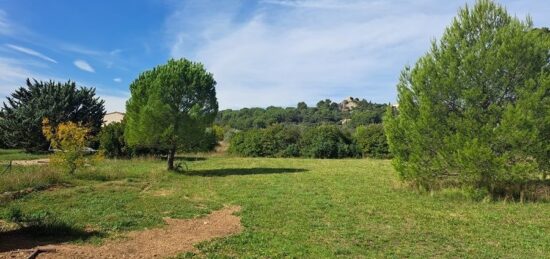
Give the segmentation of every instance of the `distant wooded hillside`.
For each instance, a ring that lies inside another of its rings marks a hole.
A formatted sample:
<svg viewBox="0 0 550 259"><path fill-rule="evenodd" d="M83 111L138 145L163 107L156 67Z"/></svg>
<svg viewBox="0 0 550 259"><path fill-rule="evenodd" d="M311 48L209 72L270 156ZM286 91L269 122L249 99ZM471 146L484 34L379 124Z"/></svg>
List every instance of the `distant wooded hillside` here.
<svg viewBox="0 0 550 259"><path fill-rule="evenodd" d="M220 111L217 116L215 123L220 126L233 128L243 130L255 128L264 128L274 124L304 124L308 125L327 124L344 124L351 127L355 127L359 125L363 125L382 122L382 117L388 105L375 103L362 99L350 97L340 103L333 102L329 99L319 101L315 107L308 107L306 103L302 102L298 103L296 107L278 107L270 106L266 108L243 108L239 110L235 110L229 109Z"/></svg>

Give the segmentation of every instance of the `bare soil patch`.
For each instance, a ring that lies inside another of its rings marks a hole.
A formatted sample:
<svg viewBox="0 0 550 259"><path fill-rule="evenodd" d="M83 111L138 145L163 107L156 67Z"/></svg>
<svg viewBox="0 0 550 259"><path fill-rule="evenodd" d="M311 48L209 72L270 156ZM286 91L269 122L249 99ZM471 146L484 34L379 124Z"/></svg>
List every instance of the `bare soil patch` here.
<svg viewBox="0 0 550 259"><path fill-rule="evenodd" d="M44 158L44 159L26 160L14 160L12 161L12 165L28 166L33 165L40 165L47 164L51 161L50 160L49 158Z"/></svg>
<svg viewBox="0 0 550 259"><path fill-rule="evenodd" d="M166 218L165 221L167 225L162 228L158 228L141 231L130 232L124 239L107 241L101 246L85 245L75 245L66 243L45 245L36 246L31 249L11 251L0 253L0 258L27 258L36 251L40 250L41 252L37 254L36 258L162 258L176 255L183 252L195 251L194 244L205 241L238 233L242 231L242 226L240 222L240 218L232 214L240 210L240 207L233 206L224 208L213 212L205 217L194 219L178 219ZM17 239L3 240L3 242L13 242L24 241Z"/></svg>

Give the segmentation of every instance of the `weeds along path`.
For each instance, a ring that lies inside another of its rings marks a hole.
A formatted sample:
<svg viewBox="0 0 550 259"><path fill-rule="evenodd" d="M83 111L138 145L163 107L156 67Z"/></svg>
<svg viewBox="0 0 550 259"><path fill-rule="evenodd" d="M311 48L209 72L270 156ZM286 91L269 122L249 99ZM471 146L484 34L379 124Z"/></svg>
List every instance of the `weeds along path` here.
<svg viewBox="0 0 550 259"><path fill-rule="evenodd" d="M179 219L165 218L166 226L162 228L158 228L141 231L134 231L129 233L124 239L118 240L107 240L102 246L65 244L41 246L29 250L0 253L0 258L28 258L35 250L45 251L38 254L36 258L162 258L176 255L183 252L191 252L196 250L193 245L200 242L231 235L238 233L242 231L242 226L239 217L232 214L240 210L240 207L233 206L224 208L213 212L205 217L194 219ZM14 242L19 241L15 238Z"/></svg>

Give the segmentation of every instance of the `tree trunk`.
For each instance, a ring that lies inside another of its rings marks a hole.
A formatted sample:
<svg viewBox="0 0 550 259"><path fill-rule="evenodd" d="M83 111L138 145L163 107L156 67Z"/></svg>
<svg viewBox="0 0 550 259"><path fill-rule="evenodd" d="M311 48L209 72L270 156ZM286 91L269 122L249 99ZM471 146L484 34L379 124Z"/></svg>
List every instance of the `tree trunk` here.
<svg viewBox="0 0 550 259"><path fill-rule="evenodd" d="M173 171L174 169L174 161L176 150L176 148L174 147L170 150L167 161L168 166L168 170Z"/></svg>

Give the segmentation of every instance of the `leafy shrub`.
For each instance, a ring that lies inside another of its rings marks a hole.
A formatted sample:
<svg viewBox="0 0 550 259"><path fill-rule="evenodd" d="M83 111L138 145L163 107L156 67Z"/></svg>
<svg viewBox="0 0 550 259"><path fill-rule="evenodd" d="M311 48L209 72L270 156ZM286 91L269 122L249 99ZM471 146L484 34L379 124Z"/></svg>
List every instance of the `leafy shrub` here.
<svg viewBox="0 0 550 259"><path fill-rule="evenodd" d="M102 129L99 136L100 142L100 147L104 152L107 157L124 157L129 155L129 151L124 139L124 122L117 122L104 126Z"/></svg>
<svg viewBox="0 0 550 259"><path fill-rule="evenodd" d="M260 130L256 129L246 131L242 131L235 134L231 139L229 150L230 154L231 153L237 154L245 156L256 157L266 156L267 152L264 151L262 145L261 146L262 140L262 135Z"/></svg>
<svg viewBox="0 0 550 259"><path fill-rule="evenodd" d="M361 126L357 127L353 136L356 143L361 152L364 157L382 158L386 158L390 156L387 141L382 124L370 124L366 126Z"/></svg>
<svg viewBox="0 0 550 259"><path fill-rule="evenodd" d="M304 133L300 142L301 154L306 157L315 158L336 158L353 157L357 156L357 148L352 142L350 137L345 135L337 126L331 125L324 125L320 126L308 128Z"/></svg>
<svg viewBox="0 0 550 259"><path fill-rule="evenodd" d="M333 158L354 157L358 156L358 150L348 134L335 125L326 125L314 127L301 127L290 125L283 125L277 124L264 129L253 129L236 133L231 139L229 151L233 153L245 156L258 157L297 157L301 156L315 158Z"/></svg>
<svg viewBox="0 0 550 259"><path fill-rule="evenodd" d="M211 129L215 136L217 141L222 141L226 138L225 137L226 130L222 127L218 125L213 125Z"/></svg>
<svg viewBox="0 0 550 259"><path fill-rule="evenodd" d="M211 128L207 128L202 134L196 133L195 140L186 143L182 145L185 151L194 152L208 152L214 150L218 143L218 137L219 132L215 132L215 129Z"/></svg>
<svg viewBox="0 0 550 259"><path fill-rule="evenodd" d="M85 157L90 129L88 128L72 122L61 123L57 126L52 126L46 117L43 121L43 133L47 140L51 142L51 147L56 150L51 160L52 164L56 164L66 168L68 172L72 174L77 169L87 163L91 163L91 159Z"/></svg>
<svg viewBox="0 0 550 259"><path fill-rule="evenodd" d="M231 152L245 156L258 157L291 157L299 155L298 147L297 145L300 139L301 133L299 127L291 126L276 125L263 129L254 129L237 133L231 138L229 150Z"/></svg>

